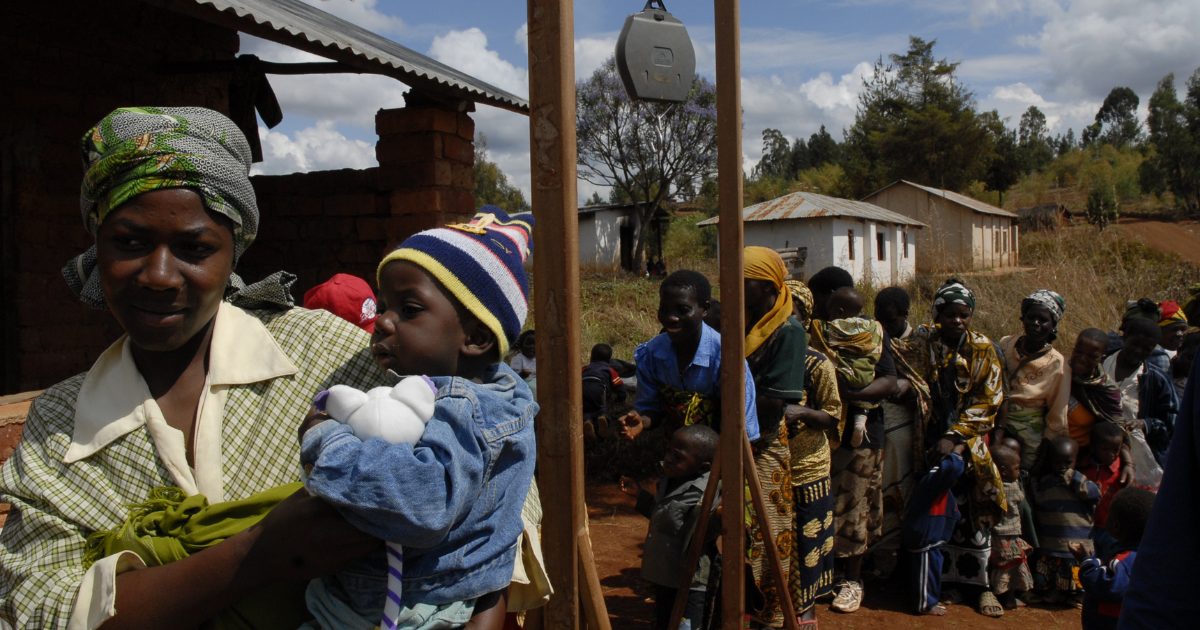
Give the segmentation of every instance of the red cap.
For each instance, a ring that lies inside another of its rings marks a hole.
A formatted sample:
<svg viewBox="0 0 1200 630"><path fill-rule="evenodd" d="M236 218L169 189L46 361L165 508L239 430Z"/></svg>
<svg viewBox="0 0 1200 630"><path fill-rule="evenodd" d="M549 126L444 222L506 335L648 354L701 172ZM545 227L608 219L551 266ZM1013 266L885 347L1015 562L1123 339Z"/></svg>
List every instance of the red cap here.
<svg viewBox="0 0 1200 630"><path fill-rule="evenodd" d="M332 276L329 280L310 289L304 295L303 307L310 309L324 309L365 330L369 333L373 333L377 316L376 300L373 292L368 284L361 278L347 274L340 273Z"/></svg>

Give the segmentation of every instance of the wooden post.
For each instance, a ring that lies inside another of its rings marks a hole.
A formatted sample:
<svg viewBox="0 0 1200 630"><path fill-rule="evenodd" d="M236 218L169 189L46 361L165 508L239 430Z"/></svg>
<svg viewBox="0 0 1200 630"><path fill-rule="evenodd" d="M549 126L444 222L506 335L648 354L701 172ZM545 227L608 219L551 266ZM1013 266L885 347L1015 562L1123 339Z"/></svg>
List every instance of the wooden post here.
<svg viewBox="0 0 1200 630"><path fill-rule="evenodd" d="M528 0L528 36L532 201L535 216L533 266L539 368L538 399L541 409L537 423L538 464L540 495L556 507L544 511L542 544L548 573L555 592L543 614L545 629L575 630L580 627L580 562L591 562L591 557L580 558L578 536L586 535L583 478L579 321L580 315L579 296L575 108L572 0Z"/></svg>
<svg viewBox="0 0 1200 630"><path fill-rule="evenodd" d="M742 445L741 437L744 432L744 350L742 184L742 122L740 93L739 0L714 0L715 18L719 220L719 277L722 307L721 390L721 435L719 456L722 468L722 495L724 532L722 540L722 627L728 630L740 629L744 610L744 578L745 546L743 516L744 484Z"/></svg>

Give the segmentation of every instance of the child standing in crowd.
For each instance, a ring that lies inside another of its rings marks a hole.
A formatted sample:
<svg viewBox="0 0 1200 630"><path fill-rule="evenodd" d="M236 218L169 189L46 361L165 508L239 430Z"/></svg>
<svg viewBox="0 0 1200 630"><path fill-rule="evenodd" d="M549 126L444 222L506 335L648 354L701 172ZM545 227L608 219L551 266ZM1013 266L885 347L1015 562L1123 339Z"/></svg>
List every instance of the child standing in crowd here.
<svg viewBox="0 0 1200 630"><path fill-rule="evenodd" d="M634 354L637 371L638 389L633 410L619 419L622 437L631 440L653 426L662 425L667 435L684 426L700 423L719 431L719 414L720 334L703 322L712 296L711 287L706 277L695 271L682 270L671 273L660 285L658 319L664 331L649 341L638 346ZM745 432L752 442L759 438L755 391L750 370L745 367Z"/></svg>
<svg viewBox="0 0 1200 630"><path fill-rule="evenodd" d="M1081 543L1090 554L1094 550L1089 537L1093 521L1093 511L1100 497L1099 488L1076 469L1077 446L1069 437L1061 436L1050 440L1041 466L1033 474L1034 499L1033 503L1040 547L1035 581L1046 602L1057 604L1066 603L1077 594L1073 575L1076 564L1070 547L1071 543Z"/></svg>
<svg viewBox="0 0 1200 630"><path fill-rule="evenodd" d="M1022 443L1021 468L1027 472L1033 465L1043 439L1067 434L1067 410L1070 391L1070 377L1065 358L1051 344L1057 336L1057 328L1065 309L1065 302L1060 294L1042 288L1021 301L1020 318L1025 334L1006 336L999 341L1005 368L1007 398L999 425L1003 433L1013 435Z"/></svg>
<svg viewBox="0 0 1200 630"><path fill-rule="evenodd" d="M527 381L536 377L535 332L531 329L520 334L515 345L518 351L510 360L510 366L520 376Z"/></svg>
<svg viewBox="0 0 1200 630"><path fill-rule="evenodd" d="M1085 449L1081 449L1082 459L1079 469L1089 480L1096 484L1100 492L1100 498L1093 517L1093 535L1098 555L1108 556L1114 541L1108 536L1105 528L1110 505L1118 491L1128 483L1122 480L1120 456L1122 449L1126 448L1127 435L1120 425L1110 422L1100 422L1093 425L1089 446Z"/></svg>
<svg viewBox="0 0 1200 630"><path fill-rule="evenodd" d="M1002 480L1007 505L1007 509L992 529L992 545L990 563L990 587L1004 608L1012 610L1017 606L1018 597L1034 588L1033 578L1028 565L1028 554L1033 548L1022 536L1022 506L1026 505L1021 477L1021 456L1019 452L1003 445L996 445L991 448L992 457Z"/></svg>
<svg viewBox="0 0 1200 630"><path fill-rule="evenodd" d="M1145 439L1158 463L1162 464L1173 431L1179 403L1170 375L1150 358L1161 338L1161 330L1157 323L1143 318L1131 318L1124 323L1122 349L1106 358L1102 364L1105 372L1117 383L1121 393L1122 417L1124 424L1144 431Z"/></svg>
<svg viewBox="0 0 1200 630"><path fill-rule="evenodd" d="M1088 552L1083 544L1075 544L1070 548L1080 565L1079 578L1084 590L1082 625L1084 630L1115 630L1118 626L1122 600L1130 584L1134 564L1139 546L1154 503L1154 493L1138 488L1127 488L1120 491L1112 501L1106 529L1117 542L1116 552L1104 557L1106 562Z"/></svg>
<svg viewBox="0 0 1200 630"><path fill-rule="evenodd" d="M1068 404L1068 428L1070 437L1082 448L1089 444L1092 425L1099 421L1122 422L1122 398L1120 389L1102 366L1106 346L1108 341L1107 334L1096 328L1089 328L1079 332L1069 360L1072 377L1071 394Z"/></svg>
<svg viewBox="0 0 1200 630"><path fill-rule="evenodd" d="M642 577L655 586L655 630L668 630L671 611L681 585L680 567L686 562L689 545L699 519L704 516L698 512L708 482L712 461L716 452L718 436L716 432L704 425L690 425L677 431L671 436L662 464L662 475L655 493L639 490L636 510L651 520L644 545L642 561ZM686 593L686 604L680 629L703 628L704 604L709 572L715 550L714 543L702 555Z"/></svg>
<svg viewBox="0 0 1200 630"><path fill-rule="evenodd" d="M529 286L524 270L532 216L510 216L489 205L472 222L419 232L383 258L378 269L378 284L386 308L376 324L372 350L379 365L399 375L430 374L437 389L434 413L417 445L358 439L348 426L314 413L302 428L301 464L311 467L306 484L309 491L334 505L352 525L371 535L404 546L405 560L398 618L384 620L384 627L419 628L437 620L455 627L483 614L505 614L504 593L512 578L517 543L523 530L522 509L530 488L535 460L534 421L538 408L527 385L500 359L525 322ZM385 600L385 573L382 552L375 562L311 582L306 600L320 627L372 627L379 623ZM491 274L484 263L504 265L507 274Z"/></svg>
<svg viewBox="0 0 1200 630"><path fill-rule="evenodd" d="M941 548L951 537L961 514L951 489L963 474L965 467L963 456L966 447L960 443L948 454L941 457L929 471L916 483L902 524L902 540L904 549L911 553L911 583L915 590L916 613L942 616L947 612L940 600L943 556Z"/></svg>

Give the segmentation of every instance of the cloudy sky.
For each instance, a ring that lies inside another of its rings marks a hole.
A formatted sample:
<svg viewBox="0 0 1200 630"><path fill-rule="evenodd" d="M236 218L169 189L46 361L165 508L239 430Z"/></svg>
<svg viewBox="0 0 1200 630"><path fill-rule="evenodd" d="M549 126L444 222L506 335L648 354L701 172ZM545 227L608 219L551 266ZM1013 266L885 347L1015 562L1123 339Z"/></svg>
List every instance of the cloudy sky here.
<svg viewBox="0 0 1200 630"><path fill-rule="evenodd" d="M1089 124L1107 92L1115 86L1130 86L1146 103L1159 78L1172 71L1180 87L1200 64L1200 39L1193 31L1200 22L1200 2L1194 0L868 0L744 0L742 10L742 89L746 169L760 157L762 129L773 126L791 138L806 137L824 124L836 137L852 123L862 80L878 57L906 51L909 34L936 40L935 54L961 63L958 74L975 95L981 109L997 109L1013 128L1028 105L1036 105L1046 114L1053 134ZM303 0L524 98L528 94L525 11L523 0L407 2L368 0ZM266 160L256 168L265 174L375 165L373 115L378 108L403 106L404 84L377 75L271 76L284 112L284 122L273 130L261 129ZM641 10L644 0L575 0L576 77L586 78L610 55L626 15ZM479 133L486 134L489 156L529 196L528 132L525 117L481 104L473 115ZM696 47L699 73L714 78L714 42L712 1L667 0L666 7L685 23ZM272 61L307 61L315 57L243 34L242 50ZM593 189L581 181L581 199Z"/></svg>

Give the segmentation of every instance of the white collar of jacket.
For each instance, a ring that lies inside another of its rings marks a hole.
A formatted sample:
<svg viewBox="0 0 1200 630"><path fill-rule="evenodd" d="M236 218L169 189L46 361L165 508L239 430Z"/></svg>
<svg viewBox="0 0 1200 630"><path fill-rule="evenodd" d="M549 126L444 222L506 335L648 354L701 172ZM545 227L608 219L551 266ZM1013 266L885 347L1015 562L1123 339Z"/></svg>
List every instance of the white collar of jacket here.
<svg viewBox="0 0 1200 630"><path fill-rule="evenodd" d="M68 464L87 458L122 436L146 424L146 404L152 397L133 359L128 335L117 340L100 356L86 375L76 402L72 442L62 460ZM255 383L297 373L298 368L278 345L261 321L237 307L223 301L215 317L209 357L209 366L204 395L223 387Z"/></svg>

